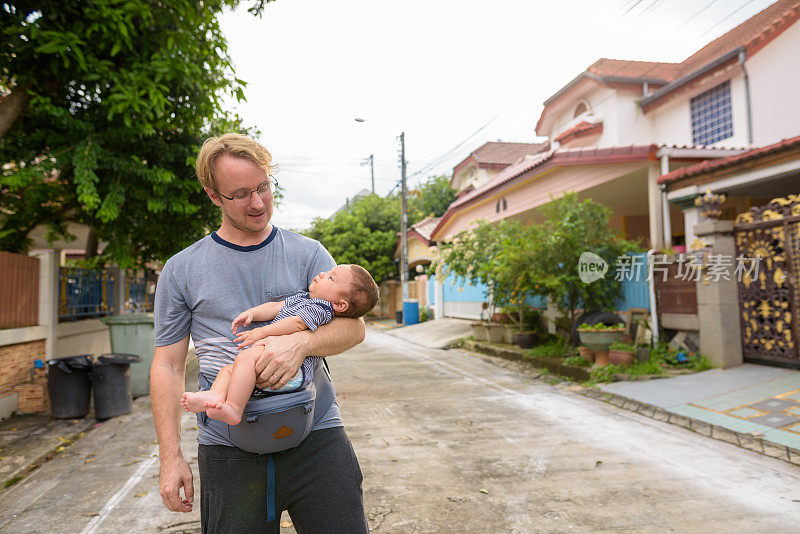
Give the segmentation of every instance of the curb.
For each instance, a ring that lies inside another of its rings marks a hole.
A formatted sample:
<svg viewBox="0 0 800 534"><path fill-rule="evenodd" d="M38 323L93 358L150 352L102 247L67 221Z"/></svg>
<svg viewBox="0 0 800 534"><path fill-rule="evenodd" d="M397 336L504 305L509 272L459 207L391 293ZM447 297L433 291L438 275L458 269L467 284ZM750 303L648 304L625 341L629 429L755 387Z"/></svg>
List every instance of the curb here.
<svg viewBox="0 0 800 534"><path fill-rule="evenodd" d="M800 465L800 450L768 441L762 437L755 435L738 432L730 429L671 412L659 407L593 388L581 388L581 390L571 389L579 394L657 420L681 427L707 437L721 441L796 465Z"/></svg>
<svg viewBox="0 0 800 534"><path fill-rule="evenodd" d="M660 407L594 388L588 388L576 383L568 387L560 386L559 389L564 389L595 400L660 421L681 427L704 436L727 443L796 465L800 466L800 450L768 441L761 436L736 431L671 412ZM481 355L488 355L514 361L525 361L532 364L537 363L532 360L522 360L521 352L474 341L466 340L463 345L463 349ZM543 373L532 378L553 386L554 379L562 382L562 378Z"/></svg>

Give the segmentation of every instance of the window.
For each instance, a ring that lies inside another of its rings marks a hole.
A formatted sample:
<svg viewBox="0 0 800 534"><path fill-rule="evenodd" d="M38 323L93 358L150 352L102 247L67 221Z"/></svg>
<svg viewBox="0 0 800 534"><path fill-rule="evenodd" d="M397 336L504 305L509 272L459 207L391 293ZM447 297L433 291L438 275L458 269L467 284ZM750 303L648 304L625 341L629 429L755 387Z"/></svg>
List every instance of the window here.
<svg viewBox="0 0 800 534"><path fill-rule="evenodd" d="M575 118L587 111L587 106L582 102L578 104L578 105L575 109L573 116L573 118Z"/></svg>
<svg viewBox="0 0 800 534"><path fill-rule="evenodd" d="M691 99L690 103L691 113L693 143L697 145L710 145L722 140L733 136L732 106L730 86L730 81L726 82L707 91Z"/></svg>

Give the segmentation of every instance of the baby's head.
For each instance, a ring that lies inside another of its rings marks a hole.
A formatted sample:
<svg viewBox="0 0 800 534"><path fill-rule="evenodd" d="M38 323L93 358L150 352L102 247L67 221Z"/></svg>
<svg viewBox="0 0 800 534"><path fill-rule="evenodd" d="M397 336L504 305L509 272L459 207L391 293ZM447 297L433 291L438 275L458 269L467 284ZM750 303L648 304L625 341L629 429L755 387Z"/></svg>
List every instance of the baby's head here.
<svg viewBox="0 0 800 534"><path fill-rule="evenodd" d="M312 282L309 287L309 293L312 298L318 298L330 302L333 307L335 316L350 317L354 318L363 316L374 307L378 299L378 286L367 270L358 265L338 265L329 271L320 273Z"/></svg>

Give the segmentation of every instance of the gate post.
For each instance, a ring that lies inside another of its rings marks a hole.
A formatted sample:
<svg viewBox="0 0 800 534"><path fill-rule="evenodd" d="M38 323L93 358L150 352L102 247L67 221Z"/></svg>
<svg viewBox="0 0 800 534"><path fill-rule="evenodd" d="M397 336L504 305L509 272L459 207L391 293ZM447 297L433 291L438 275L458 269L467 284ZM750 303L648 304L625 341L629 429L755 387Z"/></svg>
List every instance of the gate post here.
<svg viewBox="0 0 800 534"><path fill-rule="evenodd" d="M712 279L706 267L697 283L697 297L701 353L708 357L714 366L725 368L737 366L743 363L742 340L738 288L735 271L736 263L736 249L733 233L734 225L733 221L711 220L695 225L694 232L705 247L703 251L724 258L730 258L727 280L724 276Z"/></svg>

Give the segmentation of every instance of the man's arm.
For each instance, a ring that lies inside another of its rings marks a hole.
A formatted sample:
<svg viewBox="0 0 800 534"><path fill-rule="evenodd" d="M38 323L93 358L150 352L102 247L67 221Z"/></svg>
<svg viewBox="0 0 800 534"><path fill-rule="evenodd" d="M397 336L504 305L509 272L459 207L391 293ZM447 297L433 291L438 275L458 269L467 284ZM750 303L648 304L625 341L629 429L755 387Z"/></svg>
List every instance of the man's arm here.
<svg viewBox="0 0 800 534"><path fill-rule="evenodd" d="M307 330L293 334L266 338L257 342L255 346L263 346L264 350L256 365L259 374L257 385L263 388L270 387L276 390L286 384L297 372L306 356L331 356L342 353L362 342L365 336L365 324L362 318L352 318L336 317L329 323L318 327L315 332ZM273 374L278 377L277 381L273 378Z"/></svg>
<svg viewBox="0 0 800 534"><path fill-rule="evenodd" d="M192 511L193 493L193 478L191 470L183 457L180 447L180 423L182 412L180 406L180 400L185 388L185 368L189 336L171 345L156 347L153 361L150 372L150 393L154 422L159 445L160 473L159 489L162 500L169 510L174 511L188 512ZM185 498L181 498L179 489L183 486Z"/></svg>

